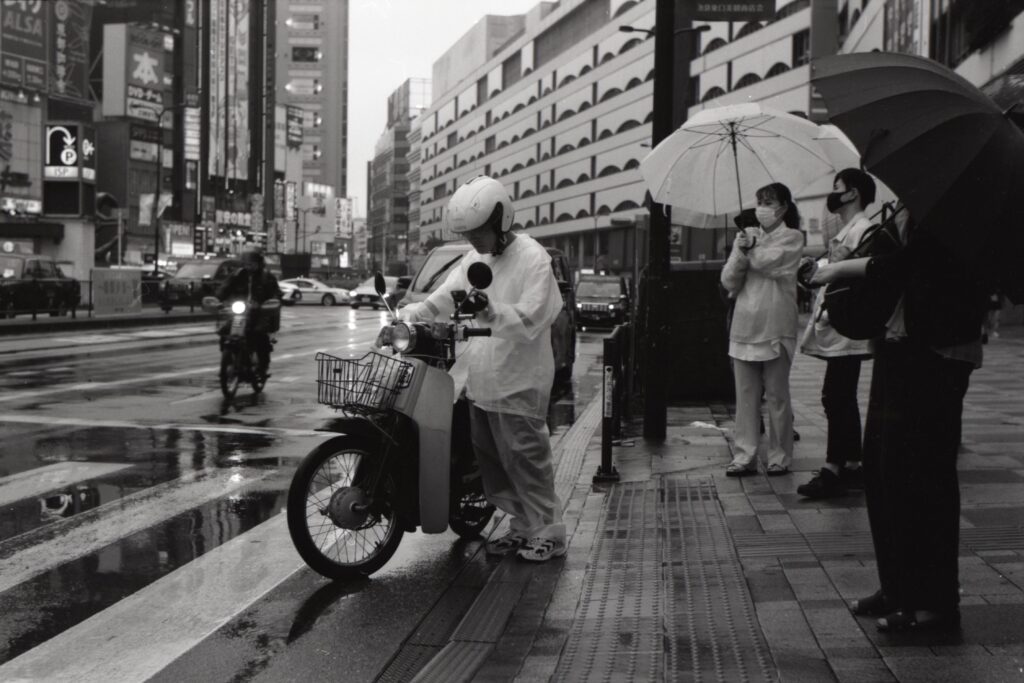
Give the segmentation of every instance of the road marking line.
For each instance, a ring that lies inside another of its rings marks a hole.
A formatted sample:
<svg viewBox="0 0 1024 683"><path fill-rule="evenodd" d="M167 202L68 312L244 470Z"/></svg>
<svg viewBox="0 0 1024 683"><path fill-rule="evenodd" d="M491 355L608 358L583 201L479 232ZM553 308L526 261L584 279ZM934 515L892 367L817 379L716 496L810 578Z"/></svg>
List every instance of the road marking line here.
<svg viewBox="0 0 1024 683"><path fill-rule="evenodd" d="M314 430L270 427L225 426L181 423L149 423L115 420L109 420L48 416L16 414L0 414L0 423L42 424L55 426L98 427L155 430L171 430L273 436L325 436L324 432Z"/></svg>
<svg viewBox="0 0 1024 683"><path fill-rule="evenodd" d="M234 467L210 472L190 472L175 480L151 487L80 514L28 532L0 544L0 593L75 559L91 554L110 544L237 490L266 478L277 471L270 469Z"/></svg>
<svg viewBox="0 0 1024 683"><path fill-rule="evenodd" d="M0 667L0 680L12 680L141 681L151 678L214 633L219 628L275 588L303 566L289 539L286 526L286 516L282 513L211 551Z"/></svg>
<svg viewBox="0 0 1024 683"><path fill-rule="evenodd" d="M21 500L38 496L44 493L82 481L98 478L133 466L133 464L107 463L62 462L14 474L0 479L0 506Z"/></svg>

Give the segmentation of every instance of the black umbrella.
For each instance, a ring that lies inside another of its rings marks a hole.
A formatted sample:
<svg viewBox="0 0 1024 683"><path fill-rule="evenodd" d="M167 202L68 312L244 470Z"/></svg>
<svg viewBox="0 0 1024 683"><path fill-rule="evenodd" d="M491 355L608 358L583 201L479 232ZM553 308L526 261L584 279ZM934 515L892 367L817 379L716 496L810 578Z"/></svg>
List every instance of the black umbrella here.
<svg viewBox="0 0 1024 683"><path fill-rule="evenodd" d="M844 131L862 154L862 165L881 179L899 196L919 224L988 281L1001 286L1016 302L1024 301L1024 134L990 98L957 74L934 61L911 55L878 52L835 55L812 62L812 82L825 100L831 121Z"/></svg>

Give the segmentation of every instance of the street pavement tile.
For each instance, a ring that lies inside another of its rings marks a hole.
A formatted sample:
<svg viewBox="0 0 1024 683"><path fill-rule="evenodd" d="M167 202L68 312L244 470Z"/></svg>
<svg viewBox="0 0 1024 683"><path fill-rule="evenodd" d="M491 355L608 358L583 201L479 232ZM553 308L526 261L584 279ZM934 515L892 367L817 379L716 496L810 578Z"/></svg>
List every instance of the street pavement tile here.
<svg viewBox="0 0 1024 683"><path fill-rule="evenodd" d="M866 502L862 493L858 492L849 492L848 494L840 497L820 500L807 498L796 493L782 494L778 496L780 502L787 510L801 510L809 508L820 509L853 508L860 510L860 514L865 515ZM807 482L799 480L798 485Z"/></svg>
<svg viewBox="0 0 1024 683"><path fill-rule="evenodd" d="M801 509L790 509L789 513L800 532L806 534L815 533L834 532L838 534L846 532L869 532L869 526L866 511L858 507L854 508L849 506L847 499L843 499L842 507L813 507L807 504Z"/></svg>
<svg viewBox="0 0 1024 683"><path fill-rule="evenodd" d="M755 495L748 495L751 505L757 513L775 510L782 511L783 507L774 495L766 495L759 494Z"/></svg>
<svg viewBox="0 0 1024 683"><path fill-rule="evenodd" d="M785 557L780 559L780 565L785 568L800 569L810 569L820 567L820 563L813 554L808 553L807 555L800 555L793 557Z"/></svg>
<svg viewBox="0 0 1024 683"><path fill-rule="evenodd" d="M981 507L961 510L961 517L977 527L994 527L1008 525L1014 525L1019 526L1024 525L1024 507L1018 506L1002 506L998 507Z"/></svg>
<svg viewBox="0 0 1024 683"><path fill-rule="evenodd" d="M796 596L799 601L812 600L832 600L840 597L825 571L820 566L803 568L784 566L785 574L790 583Z"/></svg>
<svg viewBox="0 0 1024 683"><path fill-rule="evenodd" d="M777 601L773 602L756 603L755 608L758 620L762 626L766 640L777 663L780 657L788 655L798 655L805 658L823 658L823 655L817 647L811 630L798 603L794 601L788 602Z"/></svg>
<svg viewBox="0 0 1024 683"><path fill-rule="evenodd" d="M524 683L536 681L551 681L557 667L559 658L557 654L545 656L535 656L531 654L526 660L517 673L515 680L524 682Z"/></svg>
<svg viewBox="0 0 1024 683"><path fill-rule="evenodd" d="M1021 680L1020 661L1013 657L971 657L951 656L949 657L898 657L886 658L886 663L901 683L963 683L967 681L974 682L996 683L1011 682L1017 683Z"/></svg>
<svg viewBox="0 0 1024 683"><path fill-rule="evenodd" d="M761 527L767 532L778 532L795 531L795 526L791 518L784 512L779 513L766 513L758 516Z"/></svg>
<svg viewBox="0 0 1024 683"><path fill-rule="evenodd" d="M960 485L961 499L961 507L966 508L974 506L991 506L999 504L1011 505L1020 502L1024 496L1024 485L1016 483L1001 484L964 484Z"/></svg>
<svg viewBox="0 0 1024 683"><path fill-rule="evenodd" d="M958 455L958 467L961 472L968 470L991 469L998 471L1014 470L1021 466L1021 461L1011 456L1001 455L1005 448L1001 446L995 449L999 454L983 454L975 451L975 447L971 447L968 452ZM1021 476L1021 472L1015 472L1016 476Z"/></svg>
<svg viewBox="0 0 1024 683"><path fill-rule="evenodd" d="M752 599L756 603L786 601L792 601L796 599L792 589L781 567L777 565L757 570L746 570L744 574Z"/></svg>
<svg viewBox="0 0 1024 683"><path fill-rule="evenodd" d="M762 531L757 516L752 515L727 515L726 520L728 527L732 533L743 532Z"/></svg>
<svg viewBox="0 0 1024 683"><path fill-rule="evenodd" d="M1024 484L1024 478L1019 471L1000 469L961 469L958 473L958 478L961 484L972 484L976 485L983 484L1016 484L1020 485Z"/></svg>
<svg viewBox="0 0 1024 683"><path fill-rule="evenodd" d="M1019 592L1019 588L1017 593L1009 594L986 594L979 596L985 600L988 604L1024 604L1024 593Z"/></svg>
<svg viewBox="0 0 1024 683"><path fill-rule="evenodd" d="M745 494L739 493L723 493L719 492L719 501L723 509L724 514L729 515L753 515L753 508L750 504Z"/></svg>
<svg viewBox="0 0 1024 683"><path fill-rule="evenodd" d="M795 683L819 683L834 680L829 664L822 655L816 656L809 656L798 653L785 652L775 656L775 662L782 680Z"/></svg>
<svg viewBox="0 0 1024 683"><path fill-rule="evenodd" d="M876 656L877 659L877 653L869 641L863 638L863 645L859 646L851 645L852 640L841 638L834 638L823 640L819 637L819 643L828 660L835 666L836 661L844 659L866 660Z"/></svg>
<svg viewBox="0 0 1024 683"><path fill-rule="evenodd" d="M842 658L829 661L835 676L839 683L896 683L896 679L883 660L877 657L868 657L866 658Z"/></svg>

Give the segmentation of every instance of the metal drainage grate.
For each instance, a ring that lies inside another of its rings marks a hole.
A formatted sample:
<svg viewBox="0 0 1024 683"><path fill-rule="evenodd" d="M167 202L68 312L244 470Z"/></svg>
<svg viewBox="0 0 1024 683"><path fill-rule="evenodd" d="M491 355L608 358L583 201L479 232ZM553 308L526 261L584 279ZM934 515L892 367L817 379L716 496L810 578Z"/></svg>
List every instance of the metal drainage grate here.
<svg viewBox="0 0 1024 683"><path fill-rule="evenodd" d="M589 562L583 594L569 637L553 679L561 681L585 681L601 679L644 680L700 680L704 678L735 681L775 680L765 643L755 617L754 608L711 480L662 478L657 481L613 485Z"/></svg>

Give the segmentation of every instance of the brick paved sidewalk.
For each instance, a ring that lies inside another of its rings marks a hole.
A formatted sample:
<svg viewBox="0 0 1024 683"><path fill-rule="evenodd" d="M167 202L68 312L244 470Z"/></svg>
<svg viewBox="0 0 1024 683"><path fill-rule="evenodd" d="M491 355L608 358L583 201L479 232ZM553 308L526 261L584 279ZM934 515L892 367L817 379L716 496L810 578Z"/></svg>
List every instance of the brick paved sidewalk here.
<svg viewBox="0 0 1024 683"><path fill-rule="evenodd" d="M966 400L960 474L963 507L961 565L963 629L959 635L879 635L871 619L853 617L846 602L874 591L877 582L862 493L824 501L807 501L794 492L824 461L825 422L819 399L824 363L800 354L791 377L797 428L803 436L796 446L793 476L731 479L723 475L730 458L727 435L733 421L727 406L670 407L667 442L653 446L637 438L632 446L615 447L615 461L623 481L602 491L591 489L590 478L599 463L599 435L592 439L566 515L572 534L568 558L533 575L531 596L542 597L514 609L493 657L478 670L474 680L594 680L1009 681L1024 680L1024 519L1024 333L1013 327L985 347L985 367L974 374ZM866 363L860 383L865 409L871 367Z"/></svg>

